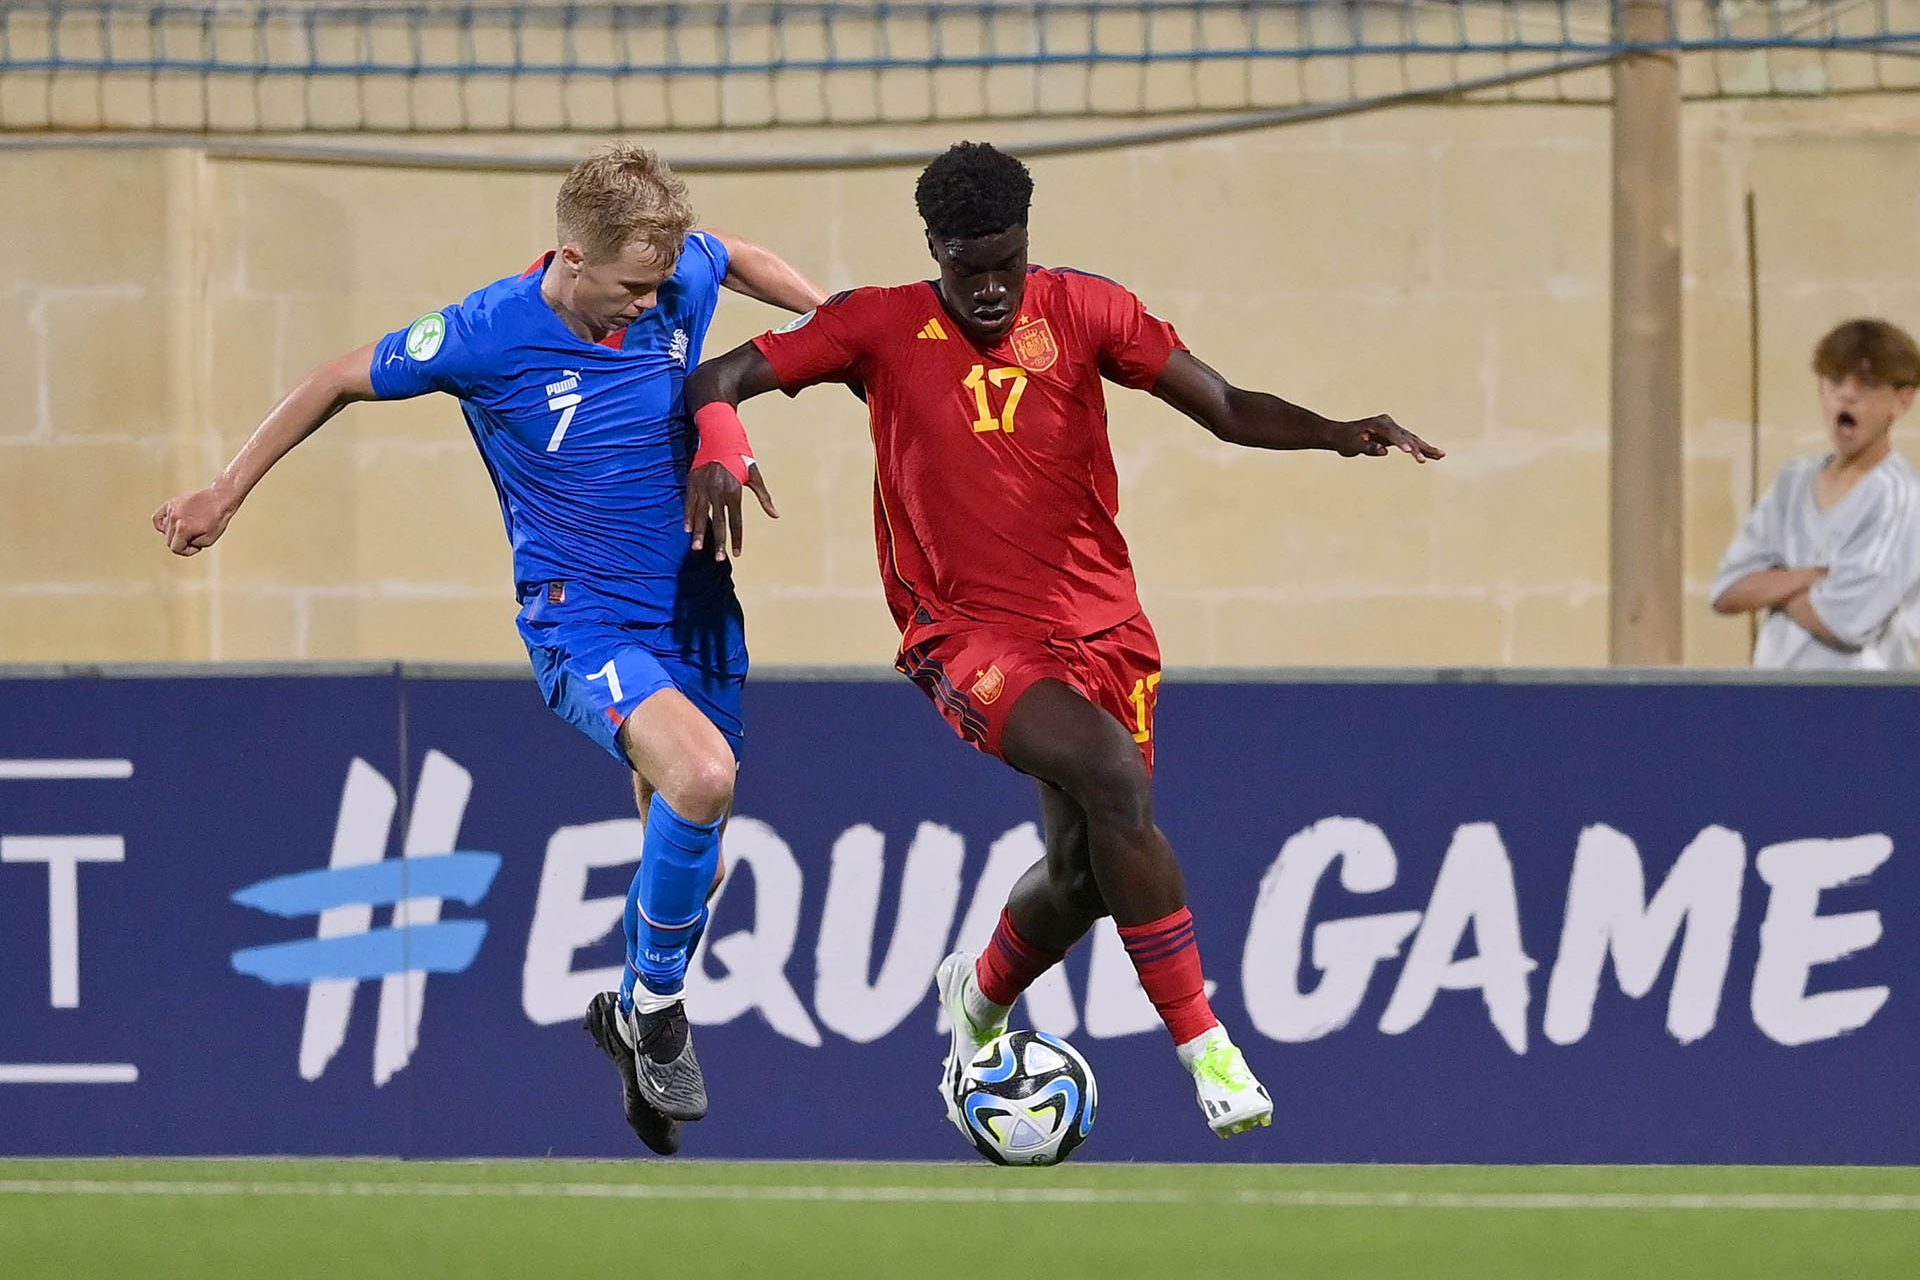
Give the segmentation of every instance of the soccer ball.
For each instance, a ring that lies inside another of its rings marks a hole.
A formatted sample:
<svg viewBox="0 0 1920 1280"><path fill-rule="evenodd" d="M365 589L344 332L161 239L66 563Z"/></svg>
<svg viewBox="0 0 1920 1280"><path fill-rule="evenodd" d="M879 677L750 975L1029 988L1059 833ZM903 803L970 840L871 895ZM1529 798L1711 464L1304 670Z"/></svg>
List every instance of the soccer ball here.
<svg viewBox="0 0 1920 1280"><path fill-rule="evenodd" d="M964 1067L955 1092L962 1128L981 1155L1000 1165L1052 1165L1065 1160L1089 1135L1095 1118L1097 1089L1091 1068L1081 1054L1062 1039L1043 1032L1023 1030L1004 1034L987 1044Z"/></svg>

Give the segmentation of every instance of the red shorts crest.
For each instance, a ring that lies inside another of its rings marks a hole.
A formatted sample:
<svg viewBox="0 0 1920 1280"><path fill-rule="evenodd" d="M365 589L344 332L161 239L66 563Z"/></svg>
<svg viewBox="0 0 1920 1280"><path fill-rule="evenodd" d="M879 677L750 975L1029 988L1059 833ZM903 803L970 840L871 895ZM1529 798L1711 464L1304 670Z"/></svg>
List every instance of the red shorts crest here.
<svg viewBox="0 0 1920 1280"><path fill-rule="evenodd" d="M923 639L913 627L904 636L896 667L926 691L955 732L981 750L999 758L1005 722L1028 689L1041 679L1058 679L1107 712L1130 733L1151 772L1154 762L1153 722L1160 684L1159 644L1143 612L1095 635L1069 639L1041 638L986 623L967 624L956 629L926 628L932 634Z"/></svg>
<svg viewBox="0 0 1920 1280"><path fill-rule="evenodd" d="M1047 320L1040 318L1016 327L1011 334L1011 346L1017 360L1030 372L1044 372L1057 362L1059 351Z"/></svg>

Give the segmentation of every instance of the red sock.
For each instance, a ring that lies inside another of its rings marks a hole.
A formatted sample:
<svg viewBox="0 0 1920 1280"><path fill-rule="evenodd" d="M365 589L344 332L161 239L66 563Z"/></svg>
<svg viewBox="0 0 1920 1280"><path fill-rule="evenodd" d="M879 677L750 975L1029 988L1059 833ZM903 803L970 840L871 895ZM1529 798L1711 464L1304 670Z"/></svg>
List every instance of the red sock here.
<svg viewBox="0 0 1920 1280"><path fill-rule="evenodd" d="M1043 949L1021 936L1013 926L1009 913L1004 907L992 937L976 962L976 982L982 994L996 1005L1011 1005L1042 974L1063 958L1064 952Z"/></svg>
<svg viewBox="0 0 1920 1280"><path fill-rule="evenodd" d="M1143 924L1118 927L1118 932L1134 964L1143 987L1171 1033L1176 1044L1186 1044L1219 1024L1205 996L1203 972L1190 911L1184 906L1168 916Z"/></svg>

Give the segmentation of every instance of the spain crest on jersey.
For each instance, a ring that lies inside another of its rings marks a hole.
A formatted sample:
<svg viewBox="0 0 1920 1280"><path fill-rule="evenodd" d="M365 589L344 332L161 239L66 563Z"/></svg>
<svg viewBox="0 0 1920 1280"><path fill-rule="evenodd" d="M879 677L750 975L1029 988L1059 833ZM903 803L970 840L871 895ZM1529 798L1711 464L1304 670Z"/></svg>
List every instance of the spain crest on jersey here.
<svg viewBox="0 0 1920 1280"><path fill-rule="evenodd" d="M1017 360L1030 372L1044 372L1057 362L1059 351L1047 320L1040 318L1015 327L1011 335L1011 346Z"/></svg>

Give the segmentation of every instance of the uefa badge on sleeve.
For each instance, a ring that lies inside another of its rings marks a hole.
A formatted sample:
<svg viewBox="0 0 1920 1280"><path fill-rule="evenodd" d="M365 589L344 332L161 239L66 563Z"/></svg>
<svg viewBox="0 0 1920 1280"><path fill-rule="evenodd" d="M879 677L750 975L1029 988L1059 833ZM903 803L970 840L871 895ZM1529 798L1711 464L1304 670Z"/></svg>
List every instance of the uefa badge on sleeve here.
<svg viewBox="0 0 1920 1280"><path fill-rule="evenodd" d="M446 332L446 321L438 311L419 317L408 330L405 339L406 354L413 360L423 362L432 359L441 348Z"/></svg>

